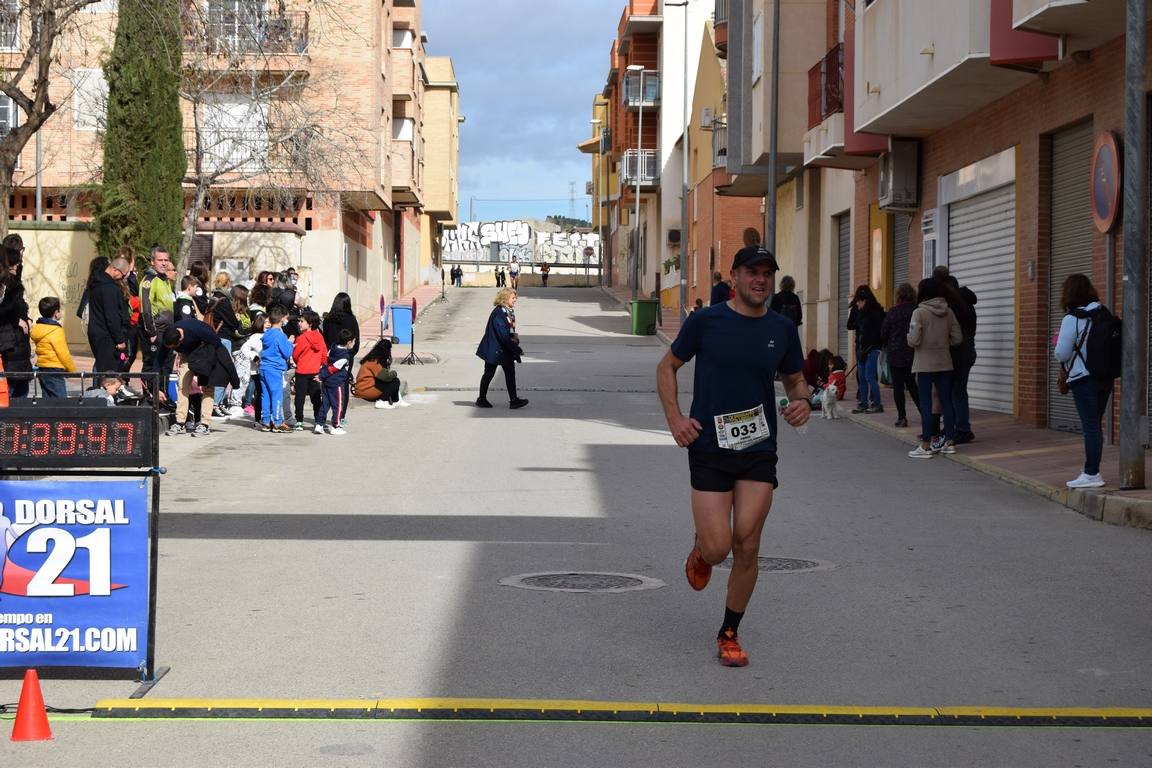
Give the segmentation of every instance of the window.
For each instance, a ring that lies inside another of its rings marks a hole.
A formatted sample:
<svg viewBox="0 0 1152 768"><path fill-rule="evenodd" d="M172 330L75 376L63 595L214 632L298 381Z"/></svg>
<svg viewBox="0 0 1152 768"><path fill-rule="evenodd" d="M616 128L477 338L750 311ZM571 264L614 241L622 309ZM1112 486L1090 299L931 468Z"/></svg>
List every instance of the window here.
<svg viewBox="0 0 1152 768"><path fill-rule="evenodd" d="M19 111L15 103L8 96L0 95L0 136L6 135L10 130L18 124L18 119Z"/></svg>
<svg viewBox="0 0 1152 768"><path fill-rule="evenodd" d="M0 50L20 50L20 0L0 0Z"/></svg>
<svg viewBox="0 0 1152 768"><path fill-rule="evenodd" d="M415 38L413 30L404 28L394 28L392 35L392 48L411 49L414 47Z"/></svg>
<svg viewBox="0 0 1152 768"><path fill-rule="evenodd" d="M393 140L406 141L412 141L414 137L415 122L414 118L394 118L392 125L392 136Z"/></svg>
<svg viewBox="0 0 1152 768"><path fill-rule="evenodd" d="M72 74L73 88L72 105L74 129L84 131L93 131L102 130L106 125L106 114L108 91L108 86L101 69L75 69Z"/></svg>
<svg viewBox="0 0 1152 768"><path fill-rule="evenodd" d="M204 167L220 171L258 171L266 165L268 148L268 106L264 101L237 94L215 94L205 99L201 143Z"/></svg>
<svg viewBox="0 0 1152 768"><path fill-rule="evenodd" d="M763 72L763 65L764 53L763 48L764 42L763 27L762 23L763 17L761 13L754 18L752 26L752 81L754 82L762 76Z"/></svg>

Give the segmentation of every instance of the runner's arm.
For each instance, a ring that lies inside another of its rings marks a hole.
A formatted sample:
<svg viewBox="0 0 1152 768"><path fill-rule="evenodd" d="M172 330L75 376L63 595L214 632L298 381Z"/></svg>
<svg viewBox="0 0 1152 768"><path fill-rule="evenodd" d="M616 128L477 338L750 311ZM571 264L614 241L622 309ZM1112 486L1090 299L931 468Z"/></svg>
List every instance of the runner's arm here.
<svg viewBox="0 0 1152 768"><path fill-rule="evenodd" d="M668 351L657 367L657 390L669 428L677 444L681 447L687 447L699 437L702 427L696 420L683 415L680 409L678 398L676 373L685 363Z"/></svg>
<svg viewBox="0 0 1152 768"><path fill-rule="evenodd" d="M788 424L795 427L800 426L808 421L811 411L810 399L811 391L803 377L802 372L786 374L781 374L781 379L790 402L788 406L783 409L782 416Z"/></svg>

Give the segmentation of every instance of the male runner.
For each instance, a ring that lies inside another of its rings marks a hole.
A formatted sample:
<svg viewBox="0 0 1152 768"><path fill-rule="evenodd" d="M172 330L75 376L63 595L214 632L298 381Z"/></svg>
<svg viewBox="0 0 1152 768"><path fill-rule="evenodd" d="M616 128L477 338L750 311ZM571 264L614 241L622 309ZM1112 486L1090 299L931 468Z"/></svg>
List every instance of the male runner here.
<svg viewBox="0 0 1152 768"><path fill-rule="evenodd" d="M777 484L777 462L775 376L778 371L791 403L781 411L786 423L798 427L808 421L810 391L802 376L803 356L797 328L790 320L765 307L778 266L772 254L761 246L749 246L736 253L731 274L735 298L698 311L686 319L674 344L657 367L657 388L671 433L679 446L688 448L696 542L684 567L690 586L699 591L707 585L712 568L732 552L734 562L728 579L725 617L716 641L721 665L743 667L749 661L736 636L757 579L760 539ZM696 357L693 398L689 416L682 415L678 401L676 375L679 368Z"/></svg>

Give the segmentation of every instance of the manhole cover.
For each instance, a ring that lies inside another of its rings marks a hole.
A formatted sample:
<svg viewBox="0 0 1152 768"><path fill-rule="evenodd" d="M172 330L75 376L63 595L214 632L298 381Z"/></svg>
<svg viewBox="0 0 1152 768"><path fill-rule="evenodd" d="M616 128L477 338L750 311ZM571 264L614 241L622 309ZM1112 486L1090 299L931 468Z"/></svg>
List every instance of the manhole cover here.
<svg viewBox="0 0 1152 768"><path fill-rule="evenodd" d="M772 557L758 557L759 564L757 569L761 572L798 572L830 569L833 565L818 561L803 559ZM733 559L729 557L714 567L730 569L732 565Z"/></svg>
<svg viewBox="0 0 1152 768"><path fill-rule="evenodd" d="M526 574L500 579L500 585L536 590L583 593L590 592L607 592L611 593L655 589L665 586L664 582L635 574L629 574L594 572L545 572L547 573Z"/></svg>

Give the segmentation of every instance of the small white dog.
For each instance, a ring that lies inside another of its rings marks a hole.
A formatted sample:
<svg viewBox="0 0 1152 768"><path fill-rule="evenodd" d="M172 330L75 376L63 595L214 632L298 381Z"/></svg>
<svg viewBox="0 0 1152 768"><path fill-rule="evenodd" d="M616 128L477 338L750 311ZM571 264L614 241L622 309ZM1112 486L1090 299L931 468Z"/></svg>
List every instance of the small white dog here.
<svg viewBox="0 0 1152 768"><path fill-rule="evenodd" d="M839 411L838 400L838 387L834 384L830 384L820 393L821 411L822 418L829 419L837 419L841 418Z"/></svg>

